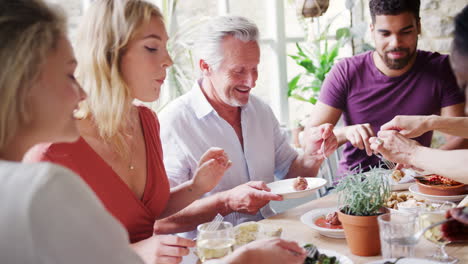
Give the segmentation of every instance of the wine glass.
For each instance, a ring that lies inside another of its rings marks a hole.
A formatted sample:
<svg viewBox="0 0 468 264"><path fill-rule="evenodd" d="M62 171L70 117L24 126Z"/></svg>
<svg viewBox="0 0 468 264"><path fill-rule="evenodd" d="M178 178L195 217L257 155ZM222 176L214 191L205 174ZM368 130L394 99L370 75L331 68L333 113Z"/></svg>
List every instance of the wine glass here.
<svg viewBox="0 0 468 264"><path fill-rule="evenodd" d="M446 211L450 209L455 207L455 204L451 202L426 202L426 206L420 214L419 217L420 221L420 227L423 228L427 227L432 224L444 220L445 218ZM424 233L424 237L431 242L436 244L438 246L438 250L434 254L428 257L444 263L455 263L459 260L455 258L448 255L445 250L445 246L450 242L443 234L442 229L442 225L438 225L430 229Z"/></svg>
<svg viewBox="0 0 468 264"><path fill-rule="evenodd" d="M202 263L207 260L214 259L218 259L223 257L231 253L235 244L235 240L234 236L233 225L228 222L220 222L213 230L213 226L210 226L211 222L202 224L197 227L198 234L197 235L197 254L199 258Z"/></svg>

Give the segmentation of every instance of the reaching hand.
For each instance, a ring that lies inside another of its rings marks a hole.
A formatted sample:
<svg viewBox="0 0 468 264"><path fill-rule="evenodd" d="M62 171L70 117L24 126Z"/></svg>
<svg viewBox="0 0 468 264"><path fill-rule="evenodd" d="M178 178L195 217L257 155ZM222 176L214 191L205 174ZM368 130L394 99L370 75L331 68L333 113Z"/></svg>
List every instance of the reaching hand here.
<svg viewBox="0 0 468 264"><path fill-rule="evenodd" d="M282 196L271 193L269 189L264 182L258 181L250 181L225 192L227 197L226 199L229 209L233 211L250 214L256 214L261 208L267 204L272 200L277 201L282 201Z"/></svg>
<svg viewBox="0 0 468 264"><path fill-rule="evenodd" d="M396 131L392 130L393 131L380 131L378 134L378 138L374 137L369 139L370 144L370 148L374 151L380 153L387 159L394 162L404 164L411 164L410 159L411 155L416 151L416 148L420 146L418 142L407 138L402 135Z"/></svg>
<svg viewBox="0 0 468 264"><path fill-rule="evenodd" d="M257 263L280 264L303 264L306 257L306 251L295 242L285 240L277 238L270 240L261 240L250 243L238 249L231 255L225 259L225 262L230 264L239 263Z"/></svg>
<svg viewBox="0 0 468 264"><path fill-rule="evenodd" d="M212 147L208 151L204 153L199 162L198 167L194 175L193 181L193 185L201 190L205 193L211 191L218 183L221 179L227 169L229 169L232 164L227 155L223 149L219 148Z"/></svg>
<svg viewBox="0 0 468 264"><path fill-rule="evenodd" d="M468 207L457 207L459 208L454 208L447 211L446 218L454 218L455 220L446 223L442 225L441 229L444 235L448 240L453 241L468 241Z"/></svg>
<svg viewBox="0 0 468 264"><path fill-rule="evenodd" d="M306 155L313 156L316 158L321 159L325 156L329 156L335 151L338 146L337 139L333 131L334 126L331 124L323 124L316 127L308 127L305 132L304 139L304 150ZM323 154L322 148L322 144L325 144L325 150Z"/></svg>
<svg viewBox="0 0 468 264"><path fill-rule="evenodd" d="M191 240L172 235L154 235L154 236L131 245L132 247L139 256L143 259L145 263L170 264L177 264L182 261L182 257L188 255L189 251L188 247L195 247L195 242Z"/></svg>
<svg viewBox="0 0 468 264"><path fill-rule="evenodd" d="M431 116L410 116L400 115L395 117L390 121L385 124L381 126L381 131L386 130L396 130L402 135L409 138L413 138L418 137L430 130L429 125L428 127L427 121Z"/></svg>
<svg viewBox="0 0 468 264"><path fill-rule="evenodd" d="M347 140L355 147L360 149L361 150L365 150L368 156L372 156L372 150L370 147L369 138L373 137L375 135L372 128L370 124L366 123L367 124L359 124L346 127L345 134Z"/></svg>

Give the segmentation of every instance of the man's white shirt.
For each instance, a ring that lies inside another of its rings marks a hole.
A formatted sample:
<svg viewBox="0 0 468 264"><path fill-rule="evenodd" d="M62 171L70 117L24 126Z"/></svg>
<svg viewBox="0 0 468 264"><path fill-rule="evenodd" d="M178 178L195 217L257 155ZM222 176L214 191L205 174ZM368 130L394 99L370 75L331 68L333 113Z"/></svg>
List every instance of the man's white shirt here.
<svg viewBox="0 0 468 264"><path fill-rule="evenodd" d="M172 188L191 179L194 175L199 159L211 147L220 147L226 152L232 164L219 183L213 190L205 195L209 195L234 188L249 181L263 181L268 183L274 181L274 176L281 179L286 175L292 162L296 159L298 154L289 144L287 137L281 130L279 124L270 107L254 95L250 95L249 102L241 108L241 121L244 149L233 127L219 115L207 100L202 91L197 81L193 89L175 100L164 109L159 116L161 127L161 139L163 148L165 168ZM235 225L242 222L251 221L256 221L269 216L270 209L267 205L261 211L268 215L252 215L237 213L233 213L225 217L225 220L231 222Z"/></svg>

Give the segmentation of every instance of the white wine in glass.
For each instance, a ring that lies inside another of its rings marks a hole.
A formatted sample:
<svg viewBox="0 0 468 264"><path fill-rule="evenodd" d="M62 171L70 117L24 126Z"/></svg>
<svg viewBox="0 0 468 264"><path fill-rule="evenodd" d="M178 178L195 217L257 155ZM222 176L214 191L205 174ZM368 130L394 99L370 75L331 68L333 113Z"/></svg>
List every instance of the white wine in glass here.
<svg viewBox="0 0 468 264"><path fill-rule="evenodd" d="M218 259L230 254L233 250L235 242L232 223L227 222L218 222L214 228L212 223L207 223L199 225L197 228L198 233L197 238L197 254L201 262L212 259Z"/></svg>
<svg viewBox="0 0 468 264"><path fill-rule="evenodd" d="M202 263L203 262L210 259L218 259L223 257L231 253L232 253L235 242L235 239L225 239L222 238L218 239L206 239L197 241L197 253Z"/></svg>
<svg viewBox="0 0 468 264"><path fill-rule="evenodd" d="M447 263L456 263L458 260L455 258L448 255L445 250L445 246L450 242L444 235L442 231L442 225L437 225L424 233L424 237L431 242L436 244L439 249L430 257L440 262ZM446 209L451 209L449 208L436 208L432 210L427 208L426 211L421 213L419 217L420 219L420 228L425 228L435 223L445 220Z"/></svg>

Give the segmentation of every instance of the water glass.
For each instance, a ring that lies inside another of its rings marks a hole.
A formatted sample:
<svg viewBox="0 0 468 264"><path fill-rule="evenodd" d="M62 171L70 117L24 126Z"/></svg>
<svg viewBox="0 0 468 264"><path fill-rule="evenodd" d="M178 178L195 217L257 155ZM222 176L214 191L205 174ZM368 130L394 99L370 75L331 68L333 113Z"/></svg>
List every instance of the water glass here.
<svg viewBox="0 0 468 264"><path fill-rule="evenodd" d="M230 222L221 222L215 226L215 230L213 227L212 222L202 224L197 227L197 254L201 262L212 259L218 259L223 257L231 253L233 249L235 242L233 226Z"/></svg>
<svg viewBox="0 0 468 264"><path fill-rule="evenodd" d="M381 251L383 258L387 258L410 257L414 256L414 250L417 240L414 244L402 243L403 239L413 236L417 231L417 216L413 214L404 214L386 213L378 217L381 246Z"/></svg>

